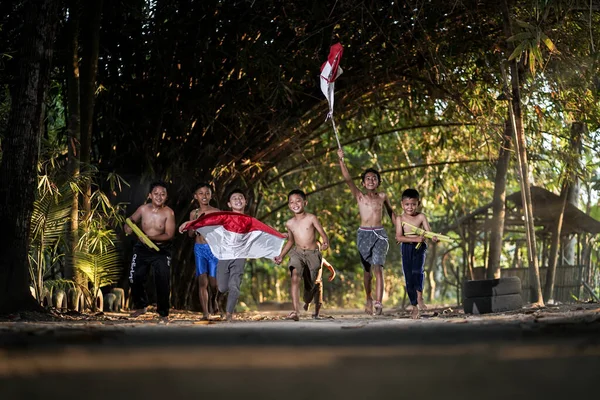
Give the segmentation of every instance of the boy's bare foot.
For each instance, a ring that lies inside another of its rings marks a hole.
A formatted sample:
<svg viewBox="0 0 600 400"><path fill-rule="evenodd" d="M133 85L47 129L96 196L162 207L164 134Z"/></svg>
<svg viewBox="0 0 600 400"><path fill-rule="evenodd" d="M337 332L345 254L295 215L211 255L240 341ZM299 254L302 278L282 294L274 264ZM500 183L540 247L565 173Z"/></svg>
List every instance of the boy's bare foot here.
<svg viewBox="0 0 600 400"><path fill-rule="evenodd" d="M159 316L159 320L158 323L161 324L168 324L169 322L169 316Z"/></svg>
<svg viewBox="0 0 600 400"><path fill-rule="evenodd" d="M209 316L211 315L208 314L203 314L203 317L199 320L203 321L207 321L209 320Z"/></svg>
<svg viewBox="0 0 600 400"><path fill-rule="evenodd" d="M147 312L147 308L145 307L143 308L134 310L130 315L130 317L135 318L136 318L146 313Z"/></svg>
<svg viewBox="0 0 600 400"><path fill-rule="evenodd" d="M304 303L303 308L305 311L308 311L310 306L310 303Z"/></svg>
<svg viewBox="0 0 600 400"><path fill-rule="evenodd" d="M225 318L227 322L232 322L233 320L233 314L231 313L227 313L226 316L226 318Z"/></svg>
<svg viewBox="0 0 600 400"><path fill-rule="evenodd" d="M367 299L365 307L365 313L367 313L369 315L373 315L373 303L372 299Z"/></svg>
<svg viewBox="0 0 600 400"><path fill-rule="evenodd" d="M299 321L299 317L297 313L294 311L293 311L285 318L289 320Z"/></svg>
<svg viewBox="0 0 600 400"><path fill-rule="evenodd" d="M419 309L421 310L425 310L427 309L427 305L424 302L422 298L418 298L420 299L417 299Z"/></svg>
<svg viewBox="0 0 600 400"><path fill-rule="evenodd" d="M414 319L418 319L420 315L418 306L416 305L414 305L411 312L411 318Z"/></svg>
<svg viewBox="0 0 600 400"><path fill-rule="evenodd" d="M377 301L374 303L375 311L375 315L382 315L383 311L383 307L381 303L382 302Z"/></svg>

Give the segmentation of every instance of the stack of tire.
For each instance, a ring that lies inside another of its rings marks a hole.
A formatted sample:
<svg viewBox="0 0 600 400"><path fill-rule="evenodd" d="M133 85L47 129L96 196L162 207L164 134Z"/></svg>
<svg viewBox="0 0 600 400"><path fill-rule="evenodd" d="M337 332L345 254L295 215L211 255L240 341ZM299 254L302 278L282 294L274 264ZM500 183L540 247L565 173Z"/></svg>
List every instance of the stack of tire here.
<svg viewBox="0 0 600 400"><path fill-rule="evenodd" d="M521 294L521 282L519 278L514 276L504 278L466 281L463 286L463 300L464 312L470 314L480 314L501 312L519 309L523 306L523 302Z"/></svg>

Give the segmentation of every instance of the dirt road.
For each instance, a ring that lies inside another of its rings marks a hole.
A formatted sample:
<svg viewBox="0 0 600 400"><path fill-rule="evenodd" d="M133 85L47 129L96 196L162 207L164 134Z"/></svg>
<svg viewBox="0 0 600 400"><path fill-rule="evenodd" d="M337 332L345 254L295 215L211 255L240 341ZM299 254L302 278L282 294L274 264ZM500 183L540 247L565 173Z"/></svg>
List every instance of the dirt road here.
<svg viewBox="0 0 600 400"><path fill-rule="evenodd" d="M420 321L409 320L403 312L388 312L382 317L370 317L348 310L333 313L330 318L317 321L307 318L297 322L283 320L278 313L246 314L243 321L202 323L194 313L175 313L169 323L161 323L150 314L136 321L119 314L89 317L77 317L46 321L0 320L0 399L77 399L216 398L305 399L328 398L438 398L447 399L572 398L597 393L600 374L600 306L596 304L481 316L465 316L453 310L429 311Z"/></svg>

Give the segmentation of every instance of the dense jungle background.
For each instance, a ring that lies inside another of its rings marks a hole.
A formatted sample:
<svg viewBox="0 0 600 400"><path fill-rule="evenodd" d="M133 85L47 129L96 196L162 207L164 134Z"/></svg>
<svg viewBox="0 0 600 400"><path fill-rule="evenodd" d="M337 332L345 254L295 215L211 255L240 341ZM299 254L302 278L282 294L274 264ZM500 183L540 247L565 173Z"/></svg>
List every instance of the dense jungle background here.
<svg viewBox="0 0 600 400"><path fill-rule="evenodd" d="M571 292L573 301L599 295L598 244L593 219L600 220L599 189L600 2L592 1L461 1L433 0L381 1L331 0L299 2L271 0L41 0L0 2L0 200L0 220L4 227L0 268L0 311L31 306L30 291L38 304L55 305L58 291L69 293L69 308L102 308L101 295L118 286L126 291L132 240L122 232L123 220L145 201L151 181L167 180L170 206L180 224L188 219L195 184L208 180L214 187L213 205L226 210L226 193L237 187L246 190L250 214L281 231L288 217L287 192L298 187L308 193L308 211L317 215L330 237L331 249L323 255L339 272L335 281L325 284L326 307L355 307L363 303L362 273L355 241L359 218L357 205L343 181L337 161L337 145L319 84L319 71L333 43L343 44L342 74L336 83L334 116L351 173L357 177L369 166L382 171L382 187L399 213L402 190L416 187L433 230L456 238L455 243L429 246L425 292L428 303L460 304L462 282L477 276L499 277L506 268L546 268L542 281L562 265L581 265L579 279L592 289ZM261 303L289 301L289 273L269 260L254 260L247 264L240 307L255 308ZM172 267L172 306L181 309L199 309L191 239L177 234ZM526 207L544 207L530 198L519 205L504 201L508 195L522 191L525 196L532 186L545 188L563 201L550 219L536 218L529 232ZM399 247L391 240L386 268L384 301L391 307L405 304ZM590 218L588 226L565 219L567 204L577 207ZM489 206L485 223L477 229L463 223L472 212ZM532 285L533 301L553 299L552 285ZM513 208L526 224L505 224L506 217ZM391 237L395 231L388 217L383 221Z"/></svg>

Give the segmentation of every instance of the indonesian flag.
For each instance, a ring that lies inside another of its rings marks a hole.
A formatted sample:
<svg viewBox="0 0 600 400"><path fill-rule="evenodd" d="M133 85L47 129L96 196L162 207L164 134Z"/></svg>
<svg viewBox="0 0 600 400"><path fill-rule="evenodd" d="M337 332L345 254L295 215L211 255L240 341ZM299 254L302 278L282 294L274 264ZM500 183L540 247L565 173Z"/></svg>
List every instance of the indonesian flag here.
<svg viewBox="0 0 600 400"><path fill-rule="evenodd" d="M274 258L280 254L285 240L284 235L271 227L250 216L234 212L216 212L203 215L191 222L185 227L184 231L192 229L201 234L205 239L215 257L221 260L244 258Z"/></svg>
<svg viewBox="0 0 600 400"><path fill-rule="evenodd" d="M320 81L321 90L329 102L329 110L328 117L331 117L333 113L334 99L334 88L335 80L343 73L342 69L339 65L343 52L343 47L339 42L331 46L328 60L321 66Z"/></svg>

